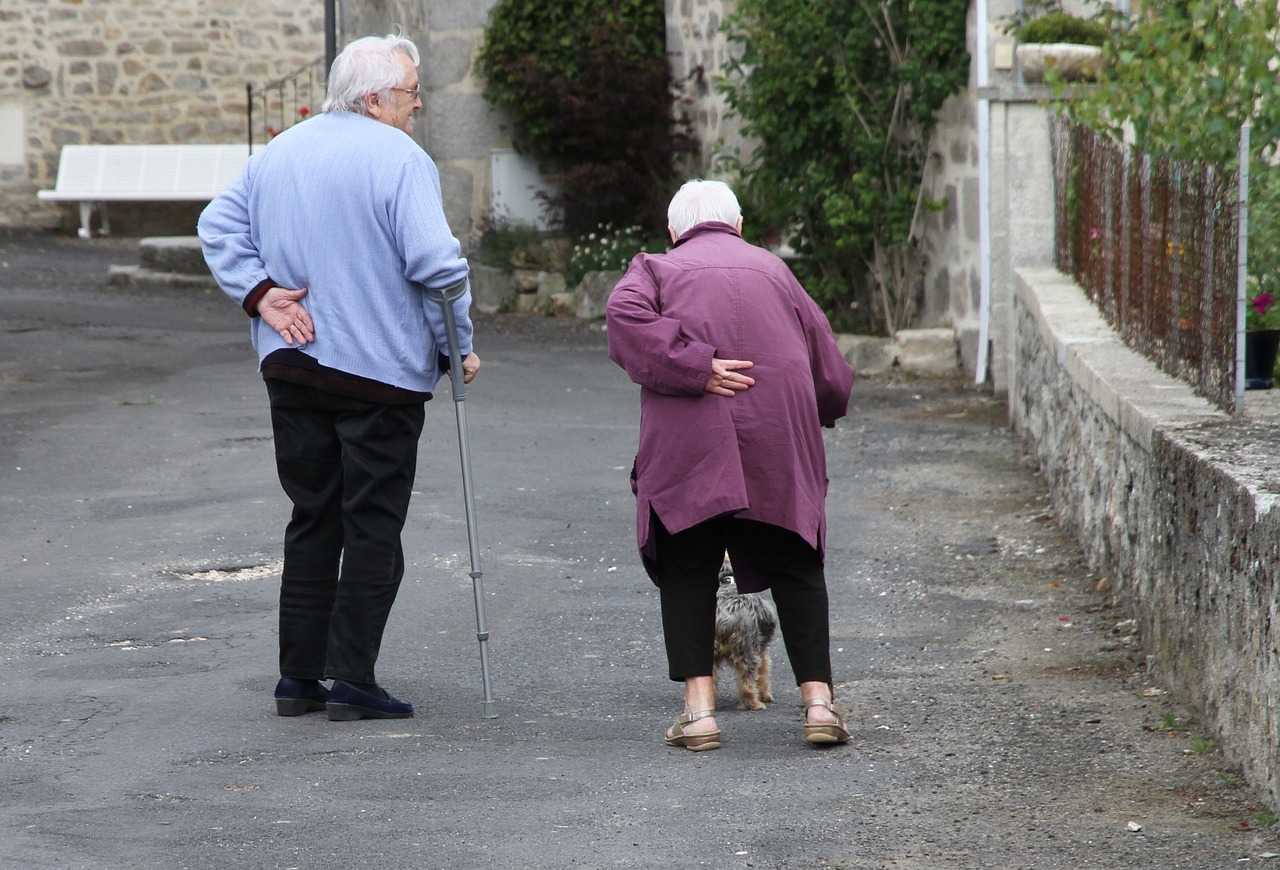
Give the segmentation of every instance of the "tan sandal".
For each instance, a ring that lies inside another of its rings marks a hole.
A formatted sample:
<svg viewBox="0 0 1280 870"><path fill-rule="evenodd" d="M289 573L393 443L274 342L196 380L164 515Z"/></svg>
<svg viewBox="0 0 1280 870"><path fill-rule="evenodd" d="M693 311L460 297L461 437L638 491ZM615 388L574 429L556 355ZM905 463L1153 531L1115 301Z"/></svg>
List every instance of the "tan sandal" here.
<svg viewBox="0 0 1280 870"><path fill-rule="evenodd" d="M720 745L720 729L711 732L696 734L686 734L684 730L685 726L714 716L714 710L704 710L702 711L686 711L682 713L664 735L665 742L668 746L679 747L697 752L718 749Z"/></svg>
<svg viewBox="0 0 1280 870"><path fill-rule="evenodd" d="M845 722L830 700L824 699L815 699L802 705L806 720L803 726L804 737L807 742L813 745L822 745L843 744L849 741L850 735ZM830 711L837 718L835 723L811 723L807 721L808 709L814 707L822 707Z"/></svg>

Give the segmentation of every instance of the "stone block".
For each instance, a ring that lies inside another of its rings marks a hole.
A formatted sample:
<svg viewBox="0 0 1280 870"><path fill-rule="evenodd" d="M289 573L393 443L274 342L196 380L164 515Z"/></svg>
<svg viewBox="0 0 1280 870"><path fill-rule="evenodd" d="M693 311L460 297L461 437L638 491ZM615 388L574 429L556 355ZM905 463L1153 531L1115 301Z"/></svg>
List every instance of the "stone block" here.
<svg viewBox="0 0 1280 870"><path fill-rule="evenodd" d="M426 7L427 22L432 32L463 29L480 29L486 25L490 9L496 4L498 0L474 0L468 3L459 3L455 0L428 0Z"/></svg>
<svg viewBox="0 0 1280 870"><path fill-rule="evenodd" d="M900 330L897 334L897 343L899 347L898 362L902 370L925 374L939 374L954 373L958 366L958 356L955 332L950 328L927 329Z"/></svg>
<svg viewBox="0 0 1280 870"><path fill-rule="evenodd" d="M515 298L515 311L518 313L531 313L537 310L539 304L539 300L536 294L530 293L520 293Z"/></svg>
<svg viewBox="0 0 1280 870"><path fill-rule="evenodd" d="M501 129L501 118L480 94L437 92L428 95L427 116L427 150L436 160L458 160L473 159L480 155L488 155L491 149L504 145L508 138Z"/></svg>
<svg viewBox="0 0 1280 870"><path fill-rule="evenodd" d="M893 367L898 357L898 345L893 339L877 336L845 334L836 334L837 344L844 357L854 368L857 375L874 375L884 373Z"/></svg>
<svg viewBox="0 0 1280 870"><path fill-rule="evenodd" d="M428 91L436 91L463 81L470 71L475 44L475 40L463 38L443 38L431 40L426 49L422 69L423 87Z"/></svg>
<svg viewBox="0 0 1280 870"><path fill-rule="evenodd" d="M539 287L541 280L542 272L537 270L525 269L515 269L512 274L515 289L520 293L536 293Z"/></svg>
<svg viewBox="0 0 1280 870"><path fill-rule="evenodd" d="M510 305L516 293L511 274L503 269L473 262L470 265L470 277L473 307L484 313L493 313Z"/></svg>
<svg viewBox="0 0 1280 870"><path fill-rule="evenodd" d="M461 238L470 236L473 230L472 221L472 204L474 195L475 183L473 173L464 165L453 161L445 163L438 164L444 210L447 223L455 235Z"/></svg>
<svg viewBox="0 0 1280 870"><path fill-rule="evenodd" d="M566 292L568 288L564 274L559 272L545 272L539 272L539 278L537 286L537 294L540 300L545 302L555 295Z"/></svg>
<svg viewBox="0 0 1280 870"><path fill-rule="evenodd" d="M961 328L957 330L957 340L963 369L967 374L972 375L976 374L978 347L979 343L980 331L977 326Z"/></svg>
<svg viewBox="0 0 1280 870"><path fill-rule="evenodd" d="M576 299L574 294L566 291L550 294L546 308L547 312L551 315L557 317L573 317L576 313Z"/></svg>
<svg viewBox="0 0 1280 870"><path fill-rule="evenodd" d="M194 236L171 236L167 237L149 237L141 239L139 243L140 264L146 269L158 272L169 272L189 275L206 276L210 274L205 261L198 237Z"/></svg>
<svg viewBox="0 0 1280 870"><path fill-rule="evenodd" d="M577 307L576 316L581 319L597 319L603 317L609 296L623 273L619 271L595 271L586 273L576 289Z"/></svg>

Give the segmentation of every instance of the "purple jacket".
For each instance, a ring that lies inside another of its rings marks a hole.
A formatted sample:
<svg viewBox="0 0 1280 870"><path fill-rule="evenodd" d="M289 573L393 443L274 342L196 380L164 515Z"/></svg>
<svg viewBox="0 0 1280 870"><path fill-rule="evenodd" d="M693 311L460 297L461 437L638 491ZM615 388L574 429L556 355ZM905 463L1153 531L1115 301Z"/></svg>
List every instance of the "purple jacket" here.
<svg viewBox="0 0 1280 870"><path fill-rule="evenodd" d="M841 355L825 316L778 257L744 241L730 225L709 221L691 228L666 255L639 254L613 291L606 308L609 355L641 388L640 444L632 479L637 501L637 540L651 578L654 573L655 541L650 522L651 509L672 534L724 513L768 523L796 532L822 555L825 549L826 462L820 426L831 426L846 413L854 372ZM753 361L746 373L756 384L731 398L704 393L713 357ZM741 591L767 589L768 579L753 575L749 566L734 566Z"/></svg>

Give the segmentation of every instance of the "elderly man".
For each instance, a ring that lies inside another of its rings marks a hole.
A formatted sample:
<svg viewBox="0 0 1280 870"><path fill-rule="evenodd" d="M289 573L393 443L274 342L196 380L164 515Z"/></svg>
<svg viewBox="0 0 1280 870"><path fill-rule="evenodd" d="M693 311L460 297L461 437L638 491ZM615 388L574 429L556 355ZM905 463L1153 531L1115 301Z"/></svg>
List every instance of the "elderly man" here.
<svg viewBox="0 0 1280 870"><path fill-rule="evenodd" d="M382 635L405 568L400 538L410 498L425 405L441 375L441 351L447 347L443 313L424 293L466 280L469 268L444 218L437 167L411 136L415 114L421 107L416 46L395 35L358 39L347 46L333 62L323 113L285 131L251 159L242 177L205 209L198 224L205 257L220 285L251 317L250 336L259 358L270 404L279 479L294 508L285 533L279 624L281 678L274 693L278 714L288 716L327 708L329 720L411 717L414 708L378 687L374 670ZM471 349L470 292L455 302L465 381L472 381L480 364Z"/></svg>
<svg viewBox="0 0 1280 870"><path fill-rule="evenodd" d="M804 737L811 744L846 743L849 731L833 706L828 631L828 602L823 567L827 478L821 426L831 427L846 411L854 374L839 351L826 318L778 257L741 239L741 214L735 194L720 181L689 181L672 198L668 214L673 249L665 255L638 254L611 295L607 308L609 354L642 388L640 446L631 478L637 501L638 544L647 573L659 588L670 679L684 682L685 709L665 735L667 744L697 751L720 747L720 733L714 718L713 646L718 572L726 549L731 557L740 592L771 590L805 712Z"/></svg>

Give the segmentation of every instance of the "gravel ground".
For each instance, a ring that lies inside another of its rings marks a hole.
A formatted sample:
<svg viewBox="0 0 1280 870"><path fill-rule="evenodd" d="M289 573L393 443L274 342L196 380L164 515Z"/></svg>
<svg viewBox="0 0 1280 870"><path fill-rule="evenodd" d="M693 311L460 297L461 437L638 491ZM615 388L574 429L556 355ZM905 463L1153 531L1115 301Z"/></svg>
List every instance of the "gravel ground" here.
<svg viewBox="0 0 1280 870"><path fill-rule="evenodd" d="M660 737L679 698L665 674L655 594L634 557L632 500L625 480L637 436L638 392L607 359L599 325L506 315L477 321L483 376L468 400L500 719L482 721L452 417L447 401L431 403L405 545L409 570L384 643L380 678L420 708L412 721L344 723L272 716L279 539L287 508L275 482L265 398L245 341L243 317L225 299L174 292L127 294L103 288L107 263L133 261L133 242L0 235L0 563L6 566L0 645L0 867L323 867L363 863L391 867L1029 868L1207 868L1280 865L1274 819L1146 667L1140 639L1050 515L1044 487L1008 433L1004 402L957 380L868 379L858 382L848 418L828 434L833 662L854 735L851 746L816 752L801 743L796 691L780 647L774 650L776 704L761 712L734 711L724 689L724 748L701 755L663 748Z"/></svg>

